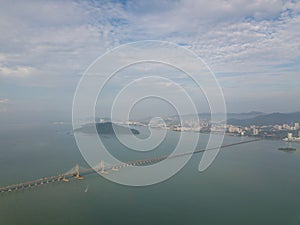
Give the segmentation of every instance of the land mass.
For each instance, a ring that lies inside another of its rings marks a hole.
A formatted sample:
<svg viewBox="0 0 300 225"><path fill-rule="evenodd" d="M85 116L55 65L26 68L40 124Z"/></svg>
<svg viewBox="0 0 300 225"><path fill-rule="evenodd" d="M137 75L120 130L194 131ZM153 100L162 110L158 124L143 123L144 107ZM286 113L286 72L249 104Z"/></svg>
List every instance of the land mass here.
<svg viewBox="0 0 300 225"><path fill-rule="evenodd" d="M118 134L123 135L135 135L139 134L139 131L135 129L131 128L129 129L123 126L118 125L111 122L102 122L104 123L86 124L84 125L80 128L75 129L75 132L81 132L85 133L90 134L94 133L95 129L93 128L96 126L97 133L100 135L114 135Z"/></svg>
<svg viewBox="0 0 300 225"><path fill-rule="evenodd" d="M297 121L300 121L300 112L284 113L280 113L276 112L278 113L273 113L264 115L260 115L252 118L244 119L239 119L233 118L228 120L227 123L228 124L244 126L256 125L258 126L269 125L284 124L288 124L293 123Z"/></svg>

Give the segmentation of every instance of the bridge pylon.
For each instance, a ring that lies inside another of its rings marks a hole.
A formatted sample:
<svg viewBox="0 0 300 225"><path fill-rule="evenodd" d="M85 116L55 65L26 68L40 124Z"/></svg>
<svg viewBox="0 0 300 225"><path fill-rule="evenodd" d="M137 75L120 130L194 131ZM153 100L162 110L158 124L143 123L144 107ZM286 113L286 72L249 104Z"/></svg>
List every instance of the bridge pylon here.
<svg viewBox="0 0 300 225"><path fill-rule="evenodd" d="M102 159L100 162L100 169L99 170L101 174L109 174L107 173L109 172L105 171L105 167L104 162Z"/></svg>
<svg viewBox="0 0 300 225"><path fill-rule="evenodd" d="M84 179L84 177L80 175L79 165L77 164L76 163L75 169L75 173L74 176L73 174L74 178L79 179Z"/></svg>

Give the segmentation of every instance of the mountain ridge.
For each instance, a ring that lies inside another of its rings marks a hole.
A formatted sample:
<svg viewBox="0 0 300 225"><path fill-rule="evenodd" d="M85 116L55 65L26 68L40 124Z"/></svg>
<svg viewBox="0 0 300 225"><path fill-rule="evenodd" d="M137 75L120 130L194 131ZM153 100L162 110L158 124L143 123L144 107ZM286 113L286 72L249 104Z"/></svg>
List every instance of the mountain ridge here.
<svg viewBox="0 0 300 225"><path fill-rule="evenodd" d="M228 124L237 125L247 126L254 125L262 126L263 125L268 125L285 124L289 124L297 122L300 122L300 111L296 111L298 112L284 113L276 112L268 114L260 115L253 118L243 119L235 119L237 118L228 119L227 122Z"/></svg>

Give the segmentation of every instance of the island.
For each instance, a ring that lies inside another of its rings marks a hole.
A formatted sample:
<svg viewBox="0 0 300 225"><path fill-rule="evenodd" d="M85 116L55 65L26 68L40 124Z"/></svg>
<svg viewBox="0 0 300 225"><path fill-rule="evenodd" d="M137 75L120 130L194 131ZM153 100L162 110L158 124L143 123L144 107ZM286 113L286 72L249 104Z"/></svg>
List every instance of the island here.
<svg viewBox="0 0 300 225"><path fill-rule="evenodd" d="M138 135L139 133L139 131L135 129L131 128L129 128L129 129L123 126L110 122L102 122L104 123L99 123L91 124L93 123L83 125L83 126L74 130L76 132L82 132L87 134L91 134L94 133L95 129L94 131L95 125L96 127L97 133L100 135L117 135L115 134L122 135Z"/></svg>
<svg viewBox="0 0 300 225"><path fill-rule="evenodd" d="M288 147L282 147L278 148L278 150L287 151L287 152L296 151L296 148Z"/></svg>

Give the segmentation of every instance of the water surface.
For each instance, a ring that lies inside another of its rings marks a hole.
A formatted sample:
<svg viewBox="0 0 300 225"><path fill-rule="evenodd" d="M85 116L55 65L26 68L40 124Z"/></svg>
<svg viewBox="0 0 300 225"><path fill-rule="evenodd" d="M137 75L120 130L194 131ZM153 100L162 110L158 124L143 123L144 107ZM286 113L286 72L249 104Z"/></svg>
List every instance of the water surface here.
<svg viewBox="0 0 300 225"><path fill-rule="evenodd" d="M300 167L300 144L293 144L298 150L292 153L277 151L278 147L284 146L283 141L269 141L265 140L223 149L209 169L202 173L197 170L201 154L194 155L185 167L173 177L162 183L146 187L128 187L113 183L97 175L92 175L81 181L77 180L69 183L51 184L40 188L0 195L0 224L14 225L25 224L55 224L59 225L72 224L163 224L181 225L186 224L197 224L216 225L220 224L279 225L300 224L300 181L299 177ZM71 125L53 125L37 126L21 125L0 129L0 186L41 177L54 175L67 171L77 163L87 166L77 147L73 136L69 133ZM175 146L178 133L169 132L167 139L157 151L148 154L166 153ZM114 138L105 138L106 145L119 150L113 153L125 159L134 156L126 148L122 149ZM225 143L239 142L242 138L236 137L226 137ZM130 168L116 172L123 176L127 176L131 173ZM207 140L207 135L201 135L203 140ZM203 147L205 142L200 142L199 148Z"/></svg>

